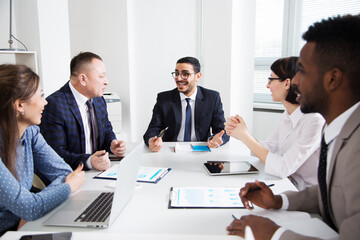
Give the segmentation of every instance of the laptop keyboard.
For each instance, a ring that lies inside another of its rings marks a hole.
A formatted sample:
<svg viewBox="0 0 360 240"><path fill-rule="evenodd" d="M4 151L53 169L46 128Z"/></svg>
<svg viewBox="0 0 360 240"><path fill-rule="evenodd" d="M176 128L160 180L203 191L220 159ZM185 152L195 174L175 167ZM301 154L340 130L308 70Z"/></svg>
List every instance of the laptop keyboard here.
<svg viewBox="0 0 360 240"><path fill-rule="evenodd" d="M110 214L110 212L113 200L114 193L112 192L102 192L81 214L73 221L76 222L104 222Z"/></svg>

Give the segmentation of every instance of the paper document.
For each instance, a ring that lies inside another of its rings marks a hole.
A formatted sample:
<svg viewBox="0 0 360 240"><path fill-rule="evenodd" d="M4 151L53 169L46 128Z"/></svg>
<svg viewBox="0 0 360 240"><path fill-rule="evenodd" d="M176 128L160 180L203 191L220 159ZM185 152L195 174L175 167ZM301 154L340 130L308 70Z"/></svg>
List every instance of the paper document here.
<svg viewBox="0 0 360 240"><path fill-rule="evenodd" d="M245 208L239 197L240 188L205 187L172 187L170 194L169 201L169 208Z"/></svg>
<svg viewBox="0 0 360 240"><path fill-rule="evenodd" d="M139 172L137 180L139 182L152 182L154 183L158 181L164 177L171 169L172 168L164 168L146 167L141 167L139 171Z"/></svg>
<svg viewBox="0 0 360 240"><path fill-rule="evenodd" d="M190 143L178 143L178 141L175 145L175 152L192 152L192 148Z"/></svg>
<svg viewBox="0 0 360 240"><path fill-rule="evenodd" d="M139 169L137 181L140 182L156 183L166 175L171 169L172 168L166 168L146 167L140 167ZM112 167L96 176L93 178L116 180L117 176L118 168L119 168L118 164L116 164L112 166Z"/></svg>

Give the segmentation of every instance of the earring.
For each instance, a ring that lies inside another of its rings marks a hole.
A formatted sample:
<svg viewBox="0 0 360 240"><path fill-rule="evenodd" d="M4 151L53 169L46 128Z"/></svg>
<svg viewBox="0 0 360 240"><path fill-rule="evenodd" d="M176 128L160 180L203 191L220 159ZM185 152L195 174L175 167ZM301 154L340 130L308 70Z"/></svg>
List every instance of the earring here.
<svg viewBox="0 0 360 240"><path fill-rule="evenodd" d="M24 110L23 110L20 112L23 117L25 113L24 114Z"/></svg>

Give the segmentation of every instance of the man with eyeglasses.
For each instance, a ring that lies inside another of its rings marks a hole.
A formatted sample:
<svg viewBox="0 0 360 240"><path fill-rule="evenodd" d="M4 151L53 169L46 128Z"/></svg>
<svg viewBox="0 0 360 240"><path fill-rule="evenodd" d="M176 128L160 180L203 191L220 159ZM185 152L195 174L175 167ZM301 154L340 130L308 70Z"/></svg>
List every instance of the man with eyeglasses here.
<svg viewBox="0 0 360 240"><path fill-rule="evenodd" d="M185 57L177 60L176 68L172 75L175 81L177 88L169 91L159 93L153 111L153 116L146 132L143 137L145 143L153 152L157 152L161 149L163 141L186 141L206 141L209 148L217 147L229 141L229 136L225 134L224 129L225 118L219 93L215 91L204 88L197 85L198 80L201 78L200 65L199 61L193 57ZM163 134L159 134L163 131Z"/></svg>

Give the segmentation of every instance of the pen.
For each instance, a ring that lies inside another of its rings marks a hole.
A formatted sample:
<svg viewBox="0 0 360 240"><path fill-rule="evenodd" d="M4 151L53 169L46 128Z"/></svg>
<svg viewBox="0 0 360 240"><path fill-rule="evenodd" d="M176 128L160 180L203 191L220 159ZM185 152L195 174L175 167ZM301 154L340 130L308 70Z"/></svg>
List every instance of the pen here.
<svg viewBox="0 0 360 240"><path fill-rule="evenodd" d="M166 128L162 130L158 136L158 138L164 137L163 136L164 134L168 128L167 126Z"/></svg>
<svg viewBox="0 0 360 240"><path fill-rule="evenodd" d="M232 213L232 217L237 220L239 219L237 218L236 218Z"/></svg>
<svg viewBox="0 0 360 240"><path fill-rule="evenodd" d="M250 193L255 191L260 190L262 189L260 187L256 187L258 188L251 189L247 192ZM270 184L266 186L271 187L275 185L273 184Z"/></svg>

